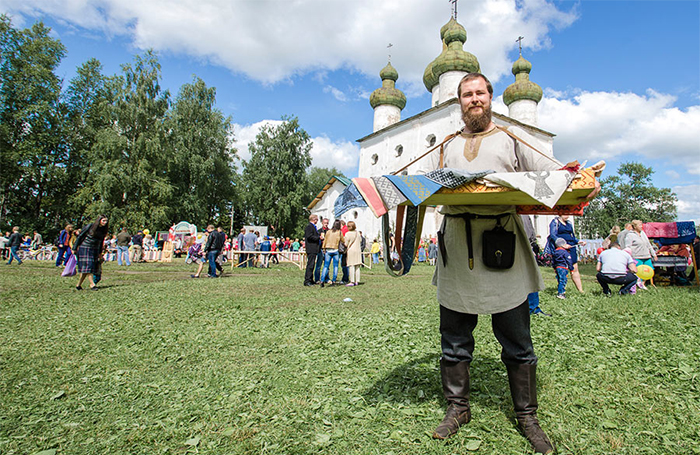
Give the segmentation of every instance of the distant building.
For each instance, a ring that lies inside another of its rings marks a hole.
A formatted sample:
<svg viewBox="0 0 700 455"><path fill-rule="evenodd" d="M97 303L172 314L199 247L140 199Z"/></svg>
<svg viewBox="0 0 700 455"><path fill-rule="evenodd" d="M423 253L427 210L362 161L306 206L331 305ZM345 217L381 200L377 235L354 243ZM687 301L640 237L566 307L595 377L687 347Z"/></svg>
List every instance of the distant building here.
<svg viewBox="0 0 700 455"><path fill-rule="evenodd" d="M359 177L369 177L389 174L403 167L443 140L448 135L463 128L460 105L457 99L457 85L464 75L471 72L481 72L476 56L462 49L467 39L466 29L452 17L440 30L440 36L443 43L443 52L426 67L423 79L426 89L432 94L431 107L409 118L401 120L401 112L406 104L406 96L394 86L399 77L398 72L390 63L379 72L383 85L371 94L370 103L374 111L374 132L358 140L360 147ZM528 78L533 65L521 56L511 68L516 81L505 89L502 97L509 110L509 116L493 113L494 121L499 126L516 125L524 129L539 141L534 146L551 155L554 135L537 127L537 115L538 103L542 97L542 89ZM350 181L333 177L308 207L312 212L334 220L333 207L336 198ZM377 236L381 230L381 219L376 218L369 208L352 209L343 215L342 219L355 221L358 227L370 238ZM435 208L428 207L423 228L423 236L435 236L441 220ZM546 241L551 216L532 216L533 224L543 246ZM419 161L401 173L415 174L422 165Z"/></svg>

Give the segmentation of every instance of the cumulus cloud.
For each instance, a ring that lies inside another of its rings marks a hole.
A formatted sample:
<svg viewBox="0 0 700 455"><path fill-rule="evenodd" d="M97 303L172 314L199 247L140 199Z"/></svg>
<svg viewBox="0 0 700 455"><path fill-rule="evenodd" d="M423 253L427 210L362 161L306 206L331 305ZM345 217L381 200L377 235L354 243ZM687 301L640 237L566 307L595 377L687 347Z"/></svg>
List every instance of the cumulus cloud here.
<svg viewBox="0 0 700 455"><path fill-rule="evenodd" d="M678 196L677 209L677 219L684 221L695 221L696 225L700 220L700 184L690 185L676 186L672 188L673 192Z"/></svg>
<svg viewBox="0 0 700 455"><path fill-rule="evenodd" d="M700 174L700 163L697 159L700 151L700 106L692 106L684 110L674 107L675 97L650 90L645 95L611 92L582 92L570 95L559 93L555 97L551 91L540 103L539 123L542 128L556 133L555 144L555 155L562 160L585 159L593 160L611 158L632 153L655 160L661 157L693 174Z"/></svg>
<svg viewBox="0 0 700 455"><path fill-rule="evenodd" d="M389 51L386 47L390 41L392 62L399 72L407 94L423 94L422 77L426 65L443 50L437 30L450 19L450 5L422 0L358 0L350 2L319 0L276 1L272 0L202 0L195 2L184 0L30 0L21 1L0 0L0 8L4 11L29 17L49 16L90 33L102 33L108 36L127 36L137 49L153 48L160 51L206 60L265 83L273 83L290 79L299 74L316 73L345 68L373 76L386 64ZM568 26L577 18L575 10L563 11L544 0L473 0L458 18L469 34L465 49L479 57L482 69L494 82L509 72L511 63L507 53L516 48L515 37L526 36L525 47L535 50L550 46L548 34L551 30Z"/></svg>
<svg viewBox="0 0 700 455"><path fill-rule="evenodd" d="M326 136L312 137L313 146L311 152L312 162L312 166L329 168L334 167L342 171L347 175L355 175L359 161L359 146L354 143L346 141L341 141L335 142ZM265 120L249 125L234 125L235 146L238 150L238 156L243 160L249 160L251 156L247 145L255 141L255 138L263 126L268 125L273 127L282 123L282 121L274 120Z"/></svg>

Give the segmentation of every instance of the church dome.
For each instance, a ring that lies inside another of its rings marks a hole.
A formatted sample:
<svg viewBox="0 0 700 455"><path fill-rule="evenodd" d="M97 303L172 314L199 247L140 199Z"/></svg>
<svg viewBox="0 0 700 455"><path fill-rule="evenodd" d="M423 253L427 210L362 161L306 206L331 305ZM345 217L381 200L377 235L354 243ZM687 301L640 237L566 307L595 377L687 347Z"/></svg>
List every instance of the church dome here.
<svg viewBox="0 0 700 455"><path fill-rule="evenodd" d="M432 90L439 82L439 78L434 75L433 70L433 66L437 60L437 56L432 62L428 64L424 72L423 81L426 88L430 93ZM444 39L445 33L450 25L453 19L452 19L440 28L440 37L442 44L442 53L447 49Z"/></svg>
<svg viewBox="0 0 700 455"><path fill-rule="evenodd" d="M382 86L374 91L370 97L370 105L374 108L381 105L390 105L395 106L402 110L406 104L406 97L403 92L395 88L395 83L399 76L397 71L389 62L380 72L380 76L382 80Z"/></svg>
<svg viewBox="0 0 700 455"><path fill-rule="evenodd" d="M521 56L513 65L512 72L516 79L515 82L507 87L503 94L503 102L507 105L519 100L530 100L538 102L542 99L543 92L540 86L529 80L529 74L532 68L532 64Z"/></svg>
<svg viewBox="0 0 700 455"><path fill-rule="evenodd" d="M443 74L449 71L480 72L480 66L476 57L472 54L463 50L463 46L467 39L466 29L453 18L443 27L444 33L444 41L446 48L437 58L432 64L432 72L436 80Z"/></svg>

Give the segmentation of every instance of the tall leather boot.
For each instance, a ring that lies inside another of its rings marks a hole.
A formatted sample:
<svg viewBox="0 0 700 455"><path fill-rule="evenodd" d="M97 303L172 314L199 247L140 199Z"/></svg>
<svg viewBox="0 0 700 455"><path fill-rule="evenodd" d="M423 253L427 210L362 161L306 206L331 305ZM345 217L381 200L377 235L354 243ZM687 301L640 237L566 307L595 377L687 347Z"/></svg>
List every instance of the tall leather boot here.
<svg viewBox="0 0 700 455"><path fill-rule="evenodd" d="M548 437L540 427L536 414L538 406L537 401L536 378L536 365L532 364L522 364L520 365L507 365L509 383L516 416L520 430L529 441L533 447L536 453L547 454L553 453L554 448Z"/></svg>
<svg viewBox="0 0 700 455"><path fill-rule="evenodd" d="M445 417L432 434L434 439L445 439L454 434L458 431L459 427L469 422L471 418L469 399L470 380L469 375L469 362L465 361L459 362L453 362L442 359L440 361L443 390L443 392L448 405Z"/></svg>

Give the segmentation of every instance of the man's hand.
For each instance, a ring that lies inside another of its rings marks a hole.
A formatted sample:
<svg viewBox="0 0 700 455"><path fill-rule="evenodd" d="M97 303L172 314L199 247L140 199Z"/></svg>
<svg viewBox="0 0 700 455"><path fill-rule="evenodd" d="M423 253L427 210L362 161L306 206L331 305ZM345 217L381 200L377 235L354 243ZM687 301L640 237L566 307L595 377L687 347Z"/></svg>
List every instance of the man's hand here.
<svg viewBox="0 0 700 455"><path fill-rule="evenodd" d="M586 197L580 198L586 201L587 201L591 200L596 197L601 190L601 186L599 181L596 178L595 183L594 191L593 189Z"/></svg>

